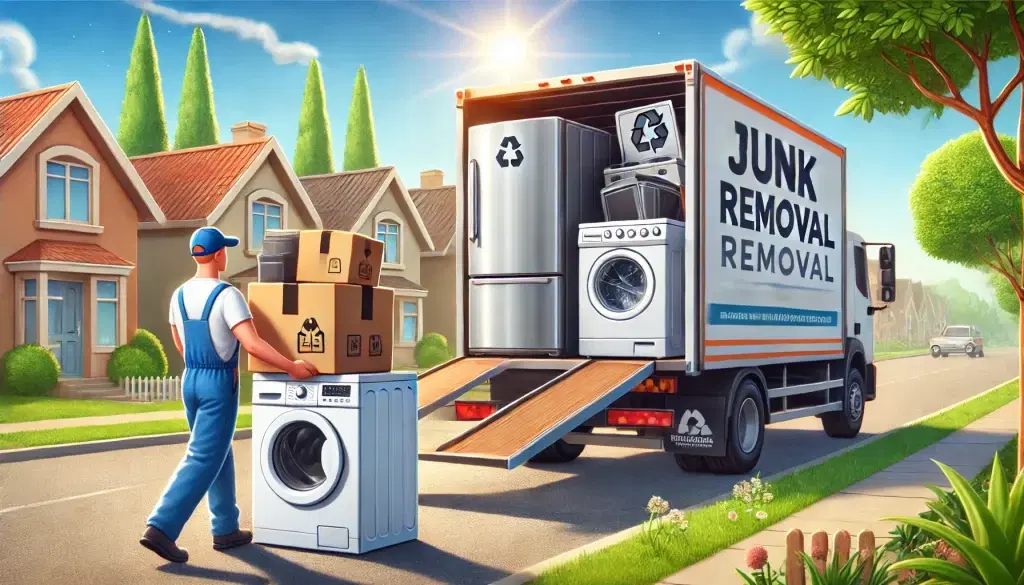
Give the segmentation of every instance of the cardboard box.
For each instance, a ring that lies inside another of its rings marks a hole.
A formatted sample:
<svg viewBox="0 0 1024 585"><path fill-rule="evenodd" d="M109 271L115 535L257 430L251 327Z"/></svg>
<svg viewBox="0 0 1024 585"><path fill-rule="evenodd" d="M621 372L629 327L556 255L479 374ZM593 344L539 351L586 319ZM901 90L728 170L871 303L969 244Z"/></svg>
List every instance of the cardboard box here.
<svg viewBox="0 0 1024 585"><path fill-rule="evenodd" d="M269 344L291 360L302 359L314 365L324 374L389 372L392 368L394 313L394 289L353 285L319 284L251 283L248 288L249 304L256 330ZM250 372L277 373L281 371L249 355L248 368Z"/></svg>
<svg viewBox="0 0 1024 585"><path fill-rule="evenodd" d="M329 283L376 286L379 282L384 246L383 242L357 233L329 230L302 230L299 235L296 281L300 283Z"/></svg>

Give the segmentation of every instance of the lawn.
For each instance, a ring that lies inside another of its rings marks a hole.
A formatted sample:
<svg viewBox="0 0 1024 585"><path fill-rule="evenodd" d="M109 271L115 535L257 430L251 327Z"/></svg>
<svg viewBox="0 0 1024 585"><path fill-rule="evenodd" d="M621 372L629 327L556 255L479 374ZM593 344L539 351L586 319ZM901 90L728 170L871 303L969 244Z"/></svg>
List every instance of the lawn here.
<svg viewBox="0 0 1024 585"><path fill-rule="evenodd" d="M45 397L32 397L0 395L0 423L11 423L72 418L128 414L174 410L180 410L182 406L180 401L174 401L154 403L136 403L105 400L86 400Z"/></svg>
<svg viewBox="0 0 1024 585"><path fill-rule="evenodd" d="M898 351L878 352L874 353L874 361L883 361L890 359L901 357L905 357L923 355L928 355L930 351L926 348L918 348L920 349L902 350Z"/></svg>
<svg viewBox="0 0 1024 585"><path fill-rule="evenodd" d="M894 464L955 431L1013 401L1018 395L1018 384L1014 380L957 407L891 433L875 441L839 455L815 466L798 471L773 481L775 498L767 509L772 521L779 521ZM665 544L663 554L655 555L637 536L545 572L531 583L535 585L651 585L764 529L769 525L744 515L736 522L726 521L727 512L736 506L731 502L721 502L687 512L689 529L682 538ZM644 502L637 502L638 518ZM671 502L672 494L662 494Z"/></svg>
<svg viewBox="0 0 1024 585"><path fill-rule="evenodd" d="M188 427L183 419L166 420L96 426L75 427L40 431L28 431L0 434L0 450L13 449L95 441L181 432L188 432ZM237 429L251 428L251 415L243 414L237 418Z"/></svg>

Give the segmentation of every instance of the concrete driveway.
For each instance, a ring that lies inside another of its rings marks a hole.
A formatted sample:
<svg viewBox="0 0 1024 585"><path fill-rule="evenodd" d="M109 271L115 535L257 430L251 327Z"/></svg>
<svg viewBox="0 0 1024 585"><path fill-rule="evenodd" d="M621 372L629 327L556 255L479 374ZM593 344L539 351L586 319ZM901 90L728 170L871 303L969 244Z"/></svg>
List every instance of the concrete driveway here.
<svg viewBox="0 0 1024 585"><path fill-rule="evenodd" d="M0 465L0 582L20 585L53 584L79 585L192 583L363 584L486 584L545 559L636 524L649 497L657 493L681 508L728 491L737 478L684 474L665 453L590 447L578 461L562 466L529 466L510 471L435 463L420 463L420 541L354 558L286 549L249 546L227 555L212 551L204 503L178 542L192 553L188 566L167 566L137 544L145 519L183 451L182 444ZM1018 371L1016 350L990 351L985 359L915 357L879 363L879 399L869 404L860 440L953 404L1014 377ZM759 471L766 476L848 446L852 441L827 439L816 419L792 421L769 429ZM245 526L250 522L250 440L235 442L239 499ZM422 424L422 444L433 442L458 432L458 424L433 420Z"/></svg>

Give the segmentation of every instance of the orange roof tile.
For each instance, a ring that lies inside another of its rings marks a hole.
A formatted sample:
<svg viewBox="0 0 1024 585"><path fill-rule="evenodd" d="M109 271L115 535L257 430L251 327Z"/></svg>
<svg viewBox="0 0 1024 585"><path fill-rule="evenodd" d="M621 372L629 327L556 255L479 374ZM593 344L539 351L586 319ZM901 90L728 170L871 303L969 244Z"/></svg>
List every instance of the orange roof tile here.
<svg viewBox="0 0 1024 585"><path fill-rule="evenodd" d="M116 266L133 266L133 264L96 244L66 241L40 239L34 241L5 259L4 263L32 261L44 261Z"/></svg>
<svg viewBox="0 0 1024 585"><path fill-rule="evenodd" d="M227 194L239 178L249 167L271 138L265 137L258 140L187 149L134 157L130 159L168 220L189 220L204 219L210 215Z"/></svg>
<svg viewBox="0 0 1024 585"><path fill-rule="evenodd" d="M0 98L0 157L4 156L14 149L15 145L28 133L43 116L74 84L72 83L31 92Z"/></svg>
<svg viewBox="0 0 1024 585"><path fill-rule="evenodd" d="M430 189L410 189L409 192L436 248L438 252L442 252L451 240L455 232L456 214L456 194L454 184Z"/></svg>
<svg viewBox="0 0 1024 585"><path fill-rule="evenodd" d="M359 218L376 193L382 188L384 181L390 177L394 167L387 166L375 168L314 176L300 177L300 181L305 189L322 221L325 229L349 231L358 228L354 224Z"/></svg>

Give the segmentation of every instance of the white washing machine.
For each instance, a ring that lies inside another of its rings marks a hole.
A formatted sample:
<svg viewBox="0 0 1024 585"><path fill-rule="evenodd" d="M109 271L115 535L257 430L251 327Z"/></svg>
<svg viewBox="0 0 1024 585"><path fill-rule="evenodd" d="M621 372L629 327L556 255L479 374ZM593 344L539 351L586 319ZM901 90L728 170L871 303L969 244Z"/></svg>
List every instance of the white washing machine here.
<svg viewBox="0 0 1024 585"><path fill-rule="evenodd" d="M418 538L418 493L417 380L415 372L396 372L375 374L325 375L299 382L283 374L254 374L252 403L253 533L257 543L352 554L358 554Z"/></svg>
<svg viewBox="0 0 1024 585"><path fill-rule="evenodd" d="M579 303L579 350L581 355L589 357L624 357L671 358L684 356L683 326L684 258L685 227L683 222L667 219L652 219L586 224L580 225L578 239L580 268Z"/></svg>

